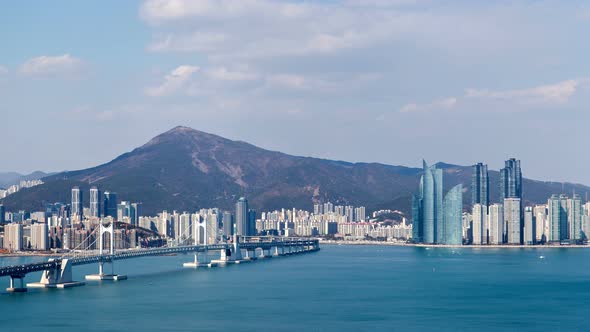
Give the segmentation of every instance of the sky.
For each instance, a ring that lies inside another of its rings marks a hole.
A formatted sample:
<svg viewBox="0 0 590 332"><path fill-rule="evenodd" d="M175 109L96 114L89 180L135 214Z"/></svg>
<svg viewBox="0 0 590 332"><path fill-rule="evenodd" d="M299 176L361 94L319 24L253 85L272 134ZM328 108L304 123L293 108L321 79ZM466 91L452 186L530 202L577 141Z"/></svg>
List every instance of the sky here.
<svg viewBox="0 0 590 332"><path fill-rule="evenodd" d="M284 1L258 0L34 1L0 3L0 171L53 171L81 169L107 162L179 124L289 154L359 162L373 162L420 167L422 159L465 165L483 162L498 170L509 157L521 158L524 177L590 184L589 164L590 84L590 3L583 1L492 1L364 0Z"/></svg>

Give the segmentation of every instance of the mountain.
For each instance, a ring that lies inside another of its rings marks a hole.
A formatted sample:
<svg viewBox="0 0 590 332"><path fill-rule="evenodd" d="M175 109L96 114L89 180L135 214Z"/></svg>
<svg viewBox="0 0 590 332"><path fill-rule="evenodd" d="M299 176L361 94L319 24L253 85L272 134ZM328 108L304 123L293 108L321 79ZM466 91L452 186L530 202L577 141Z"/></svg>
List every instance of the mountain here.
<svg viewBox="0 0 590 332"><path fill-rule="evenodd" d="M47 173L40 171L35 171L35 172L25 175L15 172L4 172L0 173L0 188L5 188L12 185L21 183L19 181L37 180L45 177L55 173Z"/></svg>
<svg viewBox="0 0 590 332"><path fill-rule="evenodd" d="M164 209L183 211L192 211L205 207L217 207L234 210L235 201L241 196L247 196L251 206L259 211L293 207L311 209L314 202L329 201L339 204L364 205L369 211L394 207L408 213L410 209L411 194L417 190L421 169L372 163L354 163L288 155L280 152L266 150L244 142L231 140L185 127L177 127L154 138L144 145L120 156L106 164L83 170L59 173L43 178L46 184L22 190L4 199L3 204L10 210L41 210L45 202L70 202L70 187L77 185L87 193L89 188L94 185L101 189L119 192L119 199L142 202L144 215L152 215ZM528 203L542 203L553 193L590 192L590 188L579 184L545 182L523 179L524 197ZM443 169L446 190L459 183L464 183L464 201L466 205L470 202L471 167L439 163L439 167ZM498 183L499 172L490 171L491 184ZM499 191L492 185L491 197L497 197Z"/></svg>

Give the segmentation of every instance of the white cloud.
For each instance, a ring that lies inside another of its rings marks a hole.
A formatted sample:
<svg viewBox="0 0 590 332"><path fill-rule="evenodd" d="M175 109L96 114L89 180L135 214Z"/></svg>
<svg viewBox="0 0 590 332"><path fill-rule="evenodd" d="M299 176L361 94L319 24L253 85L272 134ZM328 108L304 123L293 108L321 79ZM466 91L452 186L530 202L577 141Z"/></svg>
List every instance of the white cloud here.
<svg viewBox="0 0 590 332"><path fill-rule="evenodd" d="M562 104L568 102L569 100L575 93L580 84L580 80L567 80L558 83L523 89L497 91L486 89L467 89L465 96L467 98L471 98L490 99L512 101L521 103L534 104Z"/></svg>
<svg viewBox="0 0 590 332"><path fill-rule="evenodd" d="M443 110L447 110L452 109L456 107L458 101L456 97L447 97L447 98L436 100L430 103L424 104L420 104L412 103L404 105L399 111L403 113L416 112L430 111Z"/></svg>
<svg viewBox="0 0 590 332"><path fill-rule="evenodd" d="M169 74L165 76L163 83L158 86L146 89L146 94L150 96L157 97L167 96L175 94L181 92L187 88L193 76L200 68L195 66L185 65L181 65L175 69Z"/></svg>
<svg viewBox="0 0 590 332"><path fill-rule="evenodd" d="M66 75L70 75L77 72L81 68L82 64L81 60L68 54L62 54L64 55L52 56L41 56L29 59L25 63L21 65L20 70L22 74L33 76L49 76L65 74Z"/></svg>
<svg viewBox="0 0 590 332"><path fill-rule="evenodd" d="M222 43L226 41L227 37L225 34L213 32L203 32L199 31L186 35L180 35L168 34L164 36L160 36L148 46L148 50L155 52L167 52L171 51L184 52L206 52L213 51L219 47Z"/></svg>
<svg viewBox="0 0 590 332"><path fill-rule="evenodd" d="M225 67L217 67L211 68L206 70L205 72L208 77L214 80L225 81L253 81L258 79L260 77L256 73L244 71L239 71L229 70Z"/></svg>

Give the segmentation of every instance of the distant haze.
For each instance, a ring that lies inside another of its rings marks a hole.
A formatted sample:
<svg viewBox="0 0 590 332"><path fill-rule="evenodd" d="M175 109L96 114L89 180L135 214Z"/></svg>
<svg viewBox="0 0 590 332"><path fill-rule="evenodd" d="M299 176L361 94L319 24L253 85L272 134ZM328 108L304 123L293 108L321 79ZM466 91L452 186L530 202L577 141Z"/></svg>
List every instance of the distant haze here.
<svg viewBox="0 0 590 332"><path fill-rule="evenodd" d="M590 184L590 156L587 152L590 94L590 66L587 33L590 22L590 3L583 1L529 1L515 2L469 1L288 1L171 0L76 2L60 0L44 3L13 2L0 5L2 52L0 56L0 121L2 127L0 172L60 171L82 169L106 162L179 124L290 154L355 162L360 161L419 167L422 159L467 165L482 161L497 171L510 156L521 160L524 177Z"/></svg>

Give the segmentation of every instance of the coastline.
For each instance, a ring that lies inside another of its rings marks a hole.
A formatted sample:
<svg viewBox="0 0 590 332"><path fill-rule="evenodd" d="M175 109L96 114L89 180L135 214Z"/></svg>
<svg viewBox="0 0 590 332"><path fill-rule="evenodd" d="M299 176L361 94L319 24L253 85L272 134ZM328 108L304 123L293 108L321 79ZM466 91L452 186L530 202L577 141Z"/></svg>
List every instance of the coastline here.
<svg viewBox="0 0 590 332"><path fill-rule="evenodd" d="M320 239L320 245L364 245L387 246L412 247L433 248L466 248L489 249L513 249L517 248L522 249L524 248L529 249L556 248L590 248L590 245L575 245L577 244L563 245L548 244L540 245L511 245L507 244L499 245L453 245L431 244L420 244L396 242L374 241L357 241L337 240L339 241L331 240L324 240Z"/></svg>

